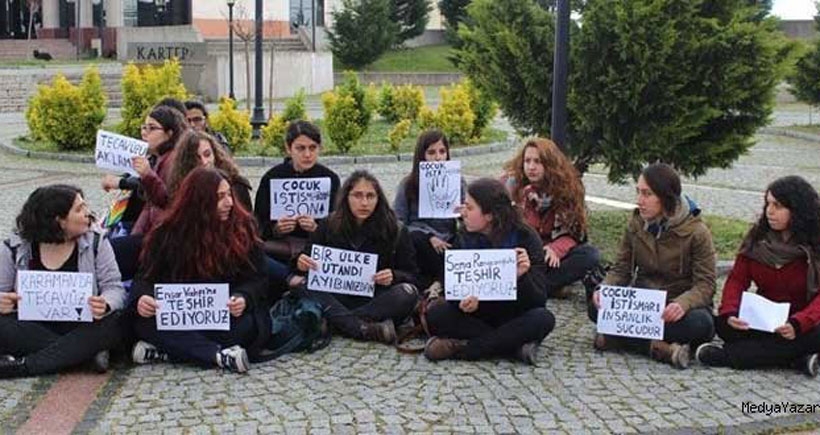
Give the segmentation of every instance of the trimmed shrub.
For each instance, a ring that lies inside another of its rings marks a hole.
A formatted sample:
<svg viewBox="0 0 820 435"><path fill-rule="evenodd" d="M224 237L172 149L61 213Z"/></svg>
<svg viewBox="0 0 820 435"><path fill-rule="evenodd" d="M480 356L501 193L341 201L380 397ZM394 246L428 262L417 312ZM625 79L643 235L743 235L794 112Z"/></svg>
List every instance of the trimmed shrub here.
<svg viewBox="0 0 820 435"><path fill-rule="evenodd" d="M100 76L97 68L89 67L85 72L79 86L72 85L61 73L56 75L51 86L40 85L37 92L29 101L28 108L25 115L33 138L54 143L62 150L80 150L93 148L95 142L96 134L106 116L106 105L107 99L103 92Z"/></svg>
<svg viewBox="0 0 820 435"><path fill-rule="evenodd" d="M159 66L144 65L140 66L129 64L123 69L122 86L122 95L123 99L122 112L122 121L118 128L121 134L138 138L140 134L140 127L148 113L158 101L166 97L172 97L185 101L188 95L181 78L181 66L177 60L165 61L163 65Z"/></svg>
<svg viewBox="0 0 820 435"><path fill-rule="evenodd" d="M485 130L495 117L498 111L498 105L492 97L486 92L481 91L469 79L465 79L459 85L467 92L470 97L470 105L475 117L471 138L477 141L481 138Z"/></svg>
<svg viewBox="0 0 820 435"><path fill-rule="evenodd" d="M322 102L324 107L325 117L325 129L336 147L344 154L348 153L356 144L364 133L364 129L360 126L358 122L361 118L357 102L352 95L333 92L328 92L322 95Z"/></svg>
<svg viewBox="0 0 820 435"><path fill-rule="evenodd" d="M369 88L361 84L356 73L352 71L344 71L344 82L333 91L340 96L349 96L353 98L358 115L355 121L363 133L366 132L372 119L373 112L377 105L377 96L375 87Z"/></svg>
<svg viewBox="0 0 820 435"><path fill-rule="evenodd" d="M381 87L379 106L379 114L386 120L391 123L395 123L405 119L415 122L418 117L419 113L425 102L423 89L419 86L407 85L396 87L386 84Z"/></svg>
<svg viewBox="0 0 820 435"><path fill-rule="evenodd" d="M282 113L282 118L287 121L305 120L309 120L306 108L306 94L304 88L301 88L295 95L287 100L286 101L285 107Z"/></svg>
<svg viewBox="0 0 820 435"><path fill-rule="evenodd" d="M475 116L471 108L471 101L469 93L462 87L458 86L454 86L448 89L444 88L440 90L441 100L437 113L437 120L438 126L447 136L452 144L465 145L471 143L472 139L472 134L474 130Z"/></svg>
<svg viewBox="0 0 820 435"><path fill-rule="evenodd" d="M409 119L405 119L400 121L392 128L388 134L388 140L390 147L393 152L398 153L401 143L405 138L409 136L410 131L412 123Z"/></svg>
<svg viewBox="0 0 820 435"><path fill-rule="evenodd" d="M268 155L272 155L276 149L284 154L286 150L285 141L285 136L289 121L284 118L283 114L276 114L269 119L267 125L261 128L261 140L263 144L263 154Z"/></svg>
<svg viewBox="0 0 820 435"><path fill-rule="evenodd" d="M213 129L223 134L235 152L240 152L246 150L249 146L252 133L252 127L250 123L250 116L248 112L237 110L235 101L227 97L221 97L217 113L210 116L209 123Z"/></svg>

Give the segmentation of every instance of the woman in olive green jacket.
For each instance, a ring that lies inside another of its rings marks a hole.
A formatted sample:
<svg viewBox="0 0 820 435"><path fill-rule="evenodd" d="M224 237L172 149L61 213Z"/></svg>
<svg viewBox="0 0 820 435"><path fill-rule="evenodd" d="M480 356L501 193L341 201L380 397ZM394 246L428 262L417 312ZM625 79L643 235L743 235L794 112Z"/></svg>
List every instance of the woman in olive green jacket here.
<svg viewBox="0 0 820 435"><path fill-rule="evenodd" d="M700 210L692 200L681 194L681 183L678 174L666 164L653 164L644 169L637 183L637 205L620 246L617 259L602 284L664 290L667 292L667 304L662 314L664 322L664 340L652 340L628 339L606 335L596 334L594 344L597 350L606 350L621 346L644 349L649 348L650 356L679 368L688 367L691 347L711 340L714 335L714 325L711 312L716 283L716 257L710 231L700 217ZM599 290L589 295L588 313L591 320L596 323L599 304Z"/></svg>

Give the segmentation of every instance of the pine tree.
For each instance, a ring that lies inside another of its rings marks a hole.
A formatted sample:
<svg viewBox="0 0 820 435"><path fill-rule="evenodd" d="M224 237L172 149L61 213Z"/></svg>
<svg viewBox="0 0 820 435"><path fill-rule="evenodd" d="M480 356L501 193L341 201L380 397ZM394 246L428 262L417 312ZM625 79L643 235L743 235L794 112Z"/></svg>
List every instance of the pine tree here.
<svg viewBox="0 0 820 435"><path fill-rule="evenodd" d="M391 5L390 0L343 0L341 10L332 12L334 25L332 30L327 30L331 50L335 56L344 66L357 69L372 63L393 45L398 31L398 25L391 20Z"/></svg>
<svg viewBox="0 0 820 435"><path fill-rule="evenodd" d="M396 37L395 44L398 45L409 39L422 35L426 29L429 19L429 14L432 9L432 6L429 0L391 0L392 8L391 18L399 27Z"/></svg>

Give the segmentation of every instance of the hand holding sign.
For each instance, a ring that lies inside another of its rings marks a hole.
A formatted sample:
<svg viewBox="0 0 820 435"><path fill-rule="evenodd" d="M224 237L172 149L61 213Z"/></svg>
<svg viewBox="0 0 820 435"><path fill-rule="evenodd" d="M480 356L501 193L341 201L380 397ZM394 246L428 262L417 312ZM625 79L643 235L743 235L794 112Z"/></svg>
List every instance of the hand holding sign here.
<svg viewBox="0 0 820 435"><path fill-rule="evenodd" d="M517 277L520 277L528 272L531 266L530 258L526 249L518 247L520 248L515 248L516 253L517 271Z"/></svg>
<svg viewBox="0 0 820 435"><path fill-rule="evenodd" d="M243 313L246 307L246 303L245 298L240 296L236 297L237 296L232 296L229 300L227 305L230 312L233 317L240 317Z"/></svg>
<svg viewBox="0 0 820 435"><path fill-rule="evenodd" d="M288 234L292 232L296 229L298 223L298 219L293 217L283 217L276 221L275 229L277 233L281 235Z"/></svg>
<svg viewBox="0 0 820 435"><path fill-rule="evenodd" d="M464 312L469 314L474 312L478 310L479 304L479 298L476 296L469 296L459 302L459 308Z"/></svg>
<svg viewBox="0 0 820 435"><path fill-rule="evenodd" d="M318 225L313 217L305 215L303 216L299 216L297 220L300 228L307 232L313 232L317 229Z"/></svg>
<svg viewBox="0 0 820 435"><path fill-rule="evenodd" d="M151 169L148 159L142 156L135 156L131 158L132 162L132 166L133 168L139 176L143 177L147 175Z"/></svg>
<svg viewBox="0 0 820 435"><path fill-rule="evenodd" d="M310 270L318 270L318 263L314 259L310 257L305 254L300 254L300 255L297 261L297 269L303 272L306 272Z"/></svg>
<svg viewBox="0 0 820 435"><path fill-rule="evenodd" d="M663 321L669 323L673 323L678 321L685 315L685 311L677 302L672 302L667 305L663 312L661 317Z"/></svg>
<svg viewBox="0 0 820 435"><path fill-rule="evenodd" d="M147 318L155 316L158 305L155 299L148 295L142 295L138 301L137 309L138 313L141 317Z"/></svg>
<svg viewBox="0 0 820 435"><path fill-rule="evenodd" d="M794 328L791 324L787 323L780 326L775 329L774 332L780 335L787 340L793 340L796 336L796 332Z"/></svg>
<svg viewBox="0 0 820 435"><path fill-rule="evenodd" d="M107 310L107 303L105 299L101 296L91 296L88 300L92 312L92 316L94 319L98 319L102 318L105 314Z"/></svg>
<svg viewBox="0 0 820 435"><path fill-rule="evenodd" d="M377 272L374 276L374 282L378 285L384 286L388 286L392 284L394 278L393 273L391 269L384 269Z"/></svg>
<svg viewBox="0 0 820 435"><path fill-rule="evenodd" d="M9 314L13 312L20 298L18 294L14 292L4 292L0 294L0 314Z"/></svg>

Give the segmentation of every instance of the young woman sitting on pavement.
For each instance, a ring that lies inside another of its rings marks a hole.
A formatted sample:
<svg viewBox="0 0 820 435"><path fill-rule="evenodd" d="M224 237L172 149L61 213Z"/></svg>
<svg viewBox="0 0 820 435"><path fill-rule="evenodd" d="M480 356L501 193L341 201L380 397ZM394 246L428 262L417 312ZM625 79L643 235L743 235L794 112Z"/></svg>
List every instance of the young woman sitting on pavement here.
<svg viewBox="0 0 820 435"><path fill-rule="evenodd" d="M566 286L583 278L585 274L599 264L600 256L597 249L586 243L587 222L584 201L584 188L579 174L572 164L551 140L540 138L533 138L528 140L512 160L505 165L507 187L517 207L522 211L524 219L541 237L545 261L548 267L545 286L549 297L567 297Z"/></svg>
<svg viewBox="0 0 820 435"><path fill-rule="evenodd" d="M598 350L607 350L624 346L646 352L654 359L668 363L677 368L687 368L690 360L690 348L711 340L715 334L711 311L716 282L716 256L710 231L700 217L700 210L687 196L681 196L681 184L679 175L669 165L657 163L646 167L638 179L637 188L637 208L633 213L621 242L616 261L604 280L603 285L621 286L665 290L667 294L666 306L662 313L664 323L664 340L647 340L596 334L593 346ZM600 290L595 290L588 298L588 315L593 322L597 322L597 315L600 304Z"/></svg>
<svg viewBox="0 0 820 435"><path fill-rule="evenodd" d="M234 200L248 211L253 211L250 193L252 187L247 179L239 174L239 169L233 160L222 147L217 143L215 138L208 133L189 130L182 138L176 148L167 190L167 194L170 198L178 189L185 177L193 170L198 167L216 168L228 175L233 192Z"/></svg>
<svg viewBox="0 0 820 435"><path fill-rule="evenodd" d="M102 373L108 369L109 350L121 340L120 312L125 302L125 293L110 243L97 230L91 229L92 218L80 189L67 185L52 185L36 189L28 198L16 220L17 231L0 246L0 356L0 378L53 373L90 360L95 370ZM89 273L93 275L93 295L87 299L93 322L43 321L18 321L18 304L23 296L16 287L17 274L24 271Z"/></svg>
<svg viewBox="0 0 820 435"><path fill-rule="evenodd" d="M135 332L140 340L133 349L133 362L142 363L166 360L187 361L206 367L216 366L239 373L246 372L249 367L248 353L259 334L260 326L254 313L269 306L267 278L264 269L264 262L253 216L243 208L235 206L230 183L226 175L213 168L197 168L190 173L182 183L161 223L147 235L141 257L141 268L132 288L137 314L134 324ZM159 305L154 297L155 285L169 283L228 283L230 296L228 307L230 314L230 331L158 331L155 317Z"/></svg>
<svg viewBox="0 0 820 435"><path fill-rule="evenodd" d="M428 308L427 323L433 337L428 340L424 353L429 360L456 359L474 360L494 357L515 356L528 364L535 364L539 345L555 326L555 319L552 313L545 308L546 300L545 284L547 271L541 241L537 234L523 222L504 185L496 180L485 178L470 183L462 210L463 228L454 243L454 249L515 249L517 254L517 297L515 301L481 301L473 295L459 301L441 302Z"/></svg>
<svg viewBox="0 0 820 435"><path fill-rule="evenodd" d="M788 175L771 183L765 192L763 211L758 221L748 233L735 260L733 268L725 284L716 324L718 335L726 342L723 346L713 343L702 344L697 350L696 357L701 364L741 369L792 365L814 378L818 373L818 353L820 349L820 300L817 296L820 285L820 200L814 188L802 178ZM752 330L747 322L739 318L741 298L752 282L757 286L757 294L773 301L790 303L787 321L770 332Z"/></svg>
<svg viewBox="0 0 820 435"><path fill-rule="evenodd" d="M336 294L310 290L305 280L301 280L299 291L323 305L330 325L346 336L361 340L376 341L390 344L396 341L396 324L409 317L417 303L416 277L418 273L413 245L407 230L398 221L394 213L390 208L379 182L368 172L359 170L350 175L341 189L336 209L325 222L321 222L318 229L312 233L310 241L301 254L294 261L294 267L301 275L321 266L311 256L312 246L317 245L379 255L374 279L375 292L373 297Z"/></svg>
<svg viewBox="0 0 820 435"><path fill-rule="evenodd" d="M394 198L393 207L398 219L407 227L416 251L416 261L419 268L419 289L428 289L433 283L437 287L429 289L441 293L444 272L443 267L443 255L445 250L452 247L457 228L457 218L441 219L419 218L419 163L423 161L443 161L450 160L450 152L449 143L445 135L440 130L427 130L419 136L414 154L412 170L399 184ZM454 200L455 205L461 205L461 197L467 188L462 177L462 195Z"/></svg>

